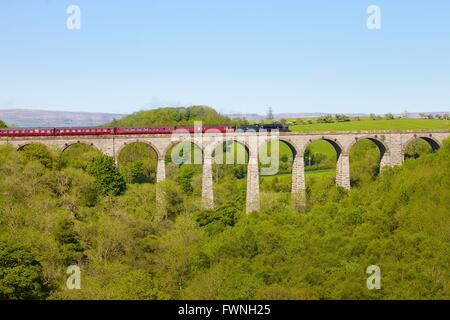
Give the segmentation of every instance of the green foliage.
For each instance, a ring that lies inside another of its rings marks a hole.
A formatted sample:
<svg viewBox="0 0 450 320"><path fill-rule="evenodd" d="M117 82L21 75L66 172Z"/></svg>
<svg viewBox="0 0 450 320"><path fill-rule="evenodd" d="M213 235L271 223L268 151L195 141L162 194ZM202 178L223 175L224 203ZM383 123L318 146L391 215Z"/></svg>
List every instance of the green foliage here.
<svg viewBox="0 0 450 320"><path fill-rule="evenodd" d="M191 106L189 107L161 108L137 112L122 118L107 125L122 126L140 126L163 125L193 125L194 121L202 121L203 124L228 124L237 123L241 121L231 119L216 112L213 108L206 106Z"/></svg>
<svg viewBox="0 0 450 320"><path fill-rule="evenodd" d="M9 241L0 241L0 299L41 299L46 297L48 293L43 274L43 269L41 265L30 251L30 250L20 244Z"/></svg>
<svg viewBox="0 0 450 320"><path fill-rule="evenodd" d="M177 181L180 185L183 192L187 195L192 195L193 192L192 179L195 173L192 167L188 165L182 165L178 173Z"/></svg>
<svg viewBox="0 0 450 320"><path fill-rule="evenodd" d="M173 298L179 298L181 294L181 289L185 287L187 283L192 276L195 269L195 263L198 258L200 253L198 247L205 236L202 231L197 228L195 222L189 216L179 216L176 220L172 228L163 233L158 240L155 259L155 263L158 276L166 292Z"/></svg>
<svg viewBox="0 0 450 320"><path fill-rule="evenodd" d="M130 170L130 183L143 183L149 181L150 179L146 176L143 162L139 161L135 161L137 162L132 163Z"/></svg>
<svg viewBox="0 0 450 320"><path fill-rule="evenodd" d="M28 159L32 160L36 160L38 161L44 166L48 168L51 168L53 164L53 156L46 146L42 144L34 143L35 144L30 144L26 145L20 149L25 155Z"/></svg>
<svg viewBox="0 0 450 320"><path fill-rule="evenodd" d="M84 256L83 252L84 250L80 243L77 235L74 229L74 222L67 218L60 220L56 226L54 233L55 233L55 239L59 244L60 250L66 265L79 264Z"/></svg>
<svg viewBox="0 0 450 320"><path fill-rule="evenodd" d="M240 164L242 165L237 165L233 166L233 173L235 178L237 179L241 179L245 178L247 173L246 172L246 165L244 165Z"/></svg>
<svg viewBox="0 0 450 320"><path fill-rule="evenodd" d="M405 158L409 159L410 158L417 158L423 155L428 154L433 152L432 148L425 140L421 139L414 139L416 140L410 142L406 147L405 154Z"/></svg>
<svg viewBox="0 0 450 320"><path fill-rule="evenodd" d="M333 123L334 121L333 117L331 116L333 115L326 114L328 115L323 115L318 117L317 119L317 123Z"/></svg>
<svg viewBox="0 0 450 320"><path fill-rule="evenodd" d="M68 146L59 156L59 168L71 167L79 169L86 170L89 165L93 160L96 157L102 153L93 147L89 145L82 143L73 144Z"/></svg>
<svg viewBox="0 0 450 320"><path fill-rule="evenodd" d="M202 227L211 235L222 232L228 226L232 226L236 223L237 219L241 212L241 208L239 208L234 202L230 202L214 210L207 210L201 211L196 213L196 220L199 226Z"/></svg>
<svg viewBox="0 0 450 320"><path fill-rule="evenodd" d="M6 123L2 120L0 120L0 128L7 128L8 127Z"/></svg>
<svg viewBox="0 0 450 320"><path fill-rule="evenodd" d="M335 167L336 159L336 152L333 146L328 142L324 140L317 140L309 144L306 149L304 155L305 170L317 170L331 168Z"/></svg>
<svg viewBox="0 0 450 320"><path fill-rule="evenodd" d="M164 212L163 217L175 217L182 212L184 208L183 205L183 200L184 200L181 188L175 181L170 180L166 180L158 184L158 189L160 196L160 202L159 204L160 208L164 208Z"/></svg>
<svg viewBox="0 0 450 320"><path fill-rule="evenodd" d="M367 139L362 139L352 146L350 153L350 172L351 182L352 186L357 186L367 182L375 179L379 172L380 168L380 151L375 143Z"/></svg>
<svg viewBox="0 0 450 320"><path fill-rule="evenodd" d="M386 120L393 120L395 118L393 114L391 113L386 113L388 114L384 114L386 115L384 116Z"/></svg>
<svg viewBox="0 0 450 320"><path fill-rule="evenodd" d="M336 121L339 122L346 122L351 121L350 117L346 115L342 114L336 114L335 117Z"/></svg>
<svg viewBox="0 0 450 320"><path fill-rule="evenodd" d="M116 167L114 163L114 159L111 157L103 154L94 158L92 162L88 166L87 170L90 174L96 178L97 185L102 195L119 195L123 193L126 188L126 184L124 179Z"/></svg>
<svg viewBox="0 0 450 320"><path fill-rule="evenodd" d="M149 144L137 142L128 144L124 149L122 149L118 157L119 169L121 173L124 177L127 183L138 183L138 184L150 182L151 183L155 182L156 176L157 154Z"/></svg>

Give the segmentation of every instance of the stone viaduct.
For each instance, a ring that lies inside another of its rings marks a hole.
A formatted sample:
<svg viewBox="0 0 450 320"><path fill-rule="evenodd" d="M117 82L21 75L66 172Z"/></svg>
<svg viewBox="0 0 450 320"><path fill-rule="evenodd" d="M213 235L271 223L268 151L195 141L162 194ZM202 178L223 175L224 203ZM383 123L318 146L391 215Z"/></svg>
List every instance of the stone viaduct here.
<svg viewBox="0 0 450 320"><path fill-rule="evenodd" d="M372 141L378 146L381 155L380 167L401 165L404 160L405 149L408 143L417 138L423 138L435 151L439 148L445 138L450 137L450 132L446 130L435 130L431 131L380 131L350 132L331 132L309 133L285 132L274 134L250 132L214 133L206 133L202 135L193 134L167 135L162 134L154 135L141 134L137 135L103 135L22 137L0 137L0 143L9 143L18 150L27 144L40 143L52 148L57 148L63 151L72 144L82 143L90 145L117 159L120 152L128 144L136 142L142 142L151 146L158 156L156 180L159 182L165 179L165 155L172 146L181 142L192 142L202 150L203 173L202 178L202 196L204 208L214 208L214 201L212 171L213 157L213 151L226 141L234 141L242 144L248 152L246 209L247 213L259 210L259 183L258 150L269 141L279 140L285 142L290 148L293 154L292 181L292 194L304 194L305 187L304 152L309 143L320 139L328 141L334 148L337 154L336 173L336 184L346 189L350 189L350 174L349 155L351 147L360 139L368 139Z"/></svg>

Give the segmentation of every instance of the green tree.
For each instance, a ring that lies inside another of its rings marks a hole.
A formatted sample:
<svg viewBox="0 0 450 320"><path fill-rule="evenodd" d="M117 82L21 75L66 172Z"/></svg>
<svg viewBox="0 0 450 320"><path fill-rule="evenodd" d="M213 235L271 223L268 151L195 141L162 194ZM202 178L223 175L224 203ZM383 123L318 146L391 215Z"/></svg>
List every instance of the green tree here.
<svg viewBox="0 0 450 320"><path fill-rule="evenodd" d="M194 171L191 165L182 165L178 173L177 180L181 187L181 188L186 195L190 195L192 194L194 189L192 185L192 179L194 175Z"/></svg>
<svg viewBox="0 0 450 320"><path fill-rule="evenodd" d="M78 144L73 144L67 147L63 152L59 154L58 165L59 168L65 168L69 167L86 170L89 165L93 160L93 159L101 154L99 150L87 144L81 143L76 143Z"/></svg>
<svg viewBox="0 0 450 320"><path fill-rule="evenodd" d="M42 165L48 168L52 167L53 163L53 156L52 154L45 145L38 143L32 143L34 144L29 144L24 146L20 150L27 158L31 160L35 160L39 161Z"/></svg>
<svg viewBox="0 0 450 320"><path fill-rule="evenodd" d="M242 164L236 164L238 165L233 165L233 174L236 179L244 179L246 176L247 175L246 170L246 166Z"/></svg>
<svg viewBox="0 0 450 320"><path fill-rule="evenodd" d="M88 166L87 170L90 174L96 178L96 182L101 194L104 195L119 195L123 193L126 188L126 184L124 179L116 167L114 163L114 159L112 157L105 155L101 154L96 157L93 160Z"/></svg>
<svg viewBox="0 0 450 320"><path fill-rule="evenodd" d="M317 123L332 123L334 122L333 117L332 115L326 114L328 115L323 115L318 117L317 119Z"/></svg>
<svg viewBox="0 0 450 320"><path fill-rule="evenodd" d="M0 299L40 299L44 298L48 295L48 291L43 274L43 269L40 263L36 259L29 249L17 243L9 241L0 241Z"/></svg>
<svg viewBox="0 0 450 320"><path fill-rule="evenodd" d="M386 120L393 120L395 118L393 114L391 113L386 113L384 117L385 117Z"/></svg>
<svg viewBox="0 0 450 320"><path fill-rule="evenodd" d="M143 183L147 181L148 180L144 170L144 165L142 161L137 161L132 163L130 173L131 171L131 182L134 183Z"/></svg>
<svg viewBox="0 0 450 320"><path fill-rule="evenodd" d="M156 172L157 154L148 144L140 142L134 142L126 145L119 153L118 160L119 169L127 183L138 183L155 182Z"/></svg>
<svg viewBox="0 0 450 320"><path fill-rule="evenodd" d="M432 147L424 140L419 138L412 141L406 146L405 153L405 158L409 159L410 158L417 158L421 156L422 155L428 154L433 152L433 151Z"/></svg>
<svg viewBox="0 0 450 320"><path fill-rule="evenodd" d="M199 230L194 220L187 216L182 215L177 218L173 227L165 232L158 240L156 264L156 270L161 282L164 284L165 289L172 298L179 298L181 294L181 290L187 285L188 281L192 276L199 254L198 247L204 236L202 230Z"/></svg>
<svg viewBox="0 0 450 320"><path fill-rule="evenodd" d="M77 235L74 229L74 222L67 218L65 218L60 220L56 226L55 231L55 238L60 246L60 251L66 265L69 265L75 263L79 263L84 256L84 250L80 243Z"/></svg>
<svg viewBox="0 0 450 320"><path fill-rule="evenodd" d="M350 117L344 114L336 114L335 117L336 121L339 122L346 122L351 121Z"/></svg>
<svg viewBox="0 0 450 320"><path fill-rule="evenodd" d="M220 207L214 210L207 210L201 211L196 213L196 220L199 226L204 228L208 233L212 235L221 232L228 226L234 226L241 210L236 205L235 201L231 201Z"/></svg>
<svg viewBox="0 0 450 320"><path fill-rule="evenodd" d="M182 192L179 184L172 180L167 179L158 184L158 190L161 200L159 206L164 209L165 212L163 218L169 217L170 218L175 217L181 213L184 209L183 205L184 201Z"/></svg>

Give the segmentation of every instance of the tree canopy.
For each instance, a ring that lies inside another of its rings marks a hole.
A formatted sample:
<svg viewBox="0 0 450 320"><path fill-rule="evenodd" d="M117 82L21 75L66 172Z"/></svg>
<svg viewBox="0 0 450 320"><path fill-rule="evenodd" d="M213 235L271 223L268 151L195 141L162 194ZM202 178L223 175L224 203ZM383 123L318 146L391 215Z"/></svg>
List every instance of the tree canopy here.
<svg viewBox="0 0 450 320"><path fill-rule="evenodd" d="M203 124L229 124L238 123L239 121L222 115L212 108L207 106L189 106L191 107L160 108L149 110L139 111L112 122L108 125L121 126L130 126L175 125L193 125L194 121L202 121Z"/></svg>

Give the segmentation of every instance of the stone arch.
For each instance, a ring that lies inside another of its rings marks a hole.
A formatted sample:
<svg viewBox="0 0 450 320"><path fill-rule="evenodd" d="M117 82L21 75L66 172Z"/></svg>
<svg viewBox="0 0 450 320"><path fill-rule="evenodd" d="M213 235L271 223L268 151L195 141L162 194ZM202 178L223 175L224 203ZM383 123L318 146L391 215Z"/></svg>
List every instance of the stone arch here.
<svg viewBox="0 0 450 320"><path fill-rule="evenodd" d="M59 164L62 167L69 166L73 166L77 168L86 168L89 162L96 156L100 154L105 154L104 151L97 147L94 143L90 143L82 140L78 141L73 141L73 140L66 143L63 143L60 145Z"/></svg>
<svg viewBox="0 0 450 320"><path fill-rule="evenodd" d="M315 137L309 140L303 147L301 153L304 156L307 148L310 144L316 141L321 141L319 140L327 141L334 149L336 153L336 185L340 186L347 189L350 188L349 163L349 157L347 151L343 146L341 142L336 138L331 137L327 136L318 136L320 137Z"/></svg>
<svg viewBox="0 0 450 320"><path fill-rule="evenodd" d="M298 152L296 147L292 142L287 139L279 138L275 139L268 139L264 141L261 142L258 146L258 158L260 163L261 161L261 152L262 148L267 146L269 143L274 142L285 144L289 149L291 153L292 157L292 162L294 162L294 158L295 159ZM261 167L261 174L264 175L262 169Z"/></svg>
<svg viewBox="0 0 450 320"><path fill-rule="evenodd" d="M152 145L144 141L130 141L132 142L122 144L116 154L116 165L127 183L139 184L146 183L152 183L156 182L156 177L158 161L158 152Z"/></svg>
<svg viewBox="0 0 450 320"><path fill-rule="evenodd" d="M299 152L303 155L310 144L316 141L320 141L321 140L326 141L332 145L336 152L337 156L337 159L345 151L347 151L343 146L340 141L336 138L326 137L328 136L322 136L320 137L310 138L306 144L305 143Z"/></svg>
<svg viewBox="0 0 450 320"><path fill-rule="evenodd" d="M346 152L349 156L349 165L350 181L352 186L358 186L364 181L371 179L375 179L379 174L383 167L389 164L390 156L389 158L390 152L389 147L380 139L376 136L367 136L356 136L348 146ZM364 152L363 152L356 147L358 143ZM369 142L369 144L364 145L364 142Z"/></svg>
<svg viewBox="0 0 450 320"><path fill-rule="evenodd" d="M245 150L249 159L251 158L249 157L254 156L254 155L249 145L244 139L232 138L221 139L220 141L217 141L211 145L207 146L211 152L211 157L215 159L215 152L218 147L222 146L226 143L231 142L236 143L242 146Z"/></svg>
<svg viewBox="0 0 450 320"><path fill-rule="evenodd" d="M265 190L264 197L274 197L273 192L278 191L282 193L297 192L298 186L298 168L297 163L304 160L302 159L297 159L297 149L293 142L288 139L279 137L272 139L268 139L260 143L258 147L258 155L260 175L259 183L262 190ZM264 163L264 152L269 150L268 148L269 144L273 145L273 143L278 144L280 148L277 161L276 163L272 162L273 156L274 156L272 148L270 149L269 163ZM286 149L283 145L287 146L288 158L286 162L283 162L283 156L287 154L281 151Z"/></svg>
<svg viewBox="0 0 450 320"><path fill-rule="evenodd" d="M377 146L380 152L381 160L385 154L389 154L390 152L389 148L386 143L376 136L357 136L348 146L346 152L348 154L349 154L351 149L355 144L361 140L366 139L370 140L371 141Z"/></svg>
<svg viewBox="0 0 450 320"><path fill-rule="evenodd" d="M118 159L121 152L129 145L133 143L143 143L149 146L156 154L158 158L161 156L159 149L152 143L149 141L141 141L135 140L137 141L126 142L122 143L118 149L116 151L116 158Z"/></svg>
<svg viewBox="0 0 450 320"><path fill-rule="evenodd" d="M163 152L161 156L165 159L167 156L169 151L171 150L179 144L188 143L192 146L200 151L201 153L201 159L203 163L204 157L204 150L201 145L198 142L191 140L187 141L171 141L166 147ZM160 156L159 153L158 156Z"/></svg>
<svg viewBox="0 0 450 320"><path fill-rule="evenodd" d="M250 208L255 209L259 200L258 164L257 162L252 166L250 162L251 149L246 140L233 137L227 137L213 142L205 147L210 153L210 157L205 159L203 175L203 198L208 209L214 207L214 201L217 204L223 204L222 201L228 201L227 192L233 193L236 189L231 186L226 188L222 185L220 187L222 196L219 200L213 196L214 192L220 186L217 183L221 178L223 174L230 175L234 175L239 181L246 181L247 191L246 201L247 209L249 213L249 203L253 204ZM231 159L221 152L217 152L221 148L228 143L232 143L233 146L239 146L244 153L244 159L232 157L233 163L227 161ZM225 161L217 161L218 156L223 156ZM257 150L256 145L253 150ZM258 156L255 151L254 155ZM243 163L239 160L244 160ZM228 165L233 164L233 166Z"/></svg>
<svg viewBox="0 0 450 320"><path fill-rule="evenodd" d="M30 145L41 145L45 147L49 150L50 150L50 146L47 145L47 144L37 141L29 141L31 142L22 143L24 144L19 144L15 146L16 151L20 151L24 149L26 147Z"/></svg>
<svg viewBox="0 0 450 320"><path fill-rule="evenodd" d="M204 173L204 163L205 163L203 151L199 143L190 139L184 140L171 141L164 147L164 156L159 160L161 164L165 166L165 177L176 181L181 175L185 175L184 177L190 176L189 178L182 180L185 182L182 186L183 191L188 195L196 194L201 190L197 188L202 185L202 181Z"/></svg>
<svg viewBox="0 0 450 320"><path fill-rule="evenodd" d="M37 141L29 141L29 142L18 145L20 146L15 146L17 152L22 153L30 160L34 160L40 162L44 167L48 168L52 167L55 160L54 153L55 150L51 150L48 144ZM29 149L28 147L33 147Z"/></svg>
<svg viewBox="0 0 450 320"><path fill-rule="evenodd" d="M430 134L431 135L425 136L427 135L415 135L409 139L403 144L402 149L402 154L404 155L406 151L407 146L412 142L417 139L421 139L429 144L432 149L434 152L438 150L441 146L440 142Z"/></svg>
<svg viewBox="0 0 450 320"><path fill-rule="evenodd" d="M95 143L89 142L88 142L80 140L80 141L71 142L67 143L64 143L61 148L61 153L63 153L69 148L74 145L78 145L81 144L89 146L101 152L103 151L94 144Z"/></svg>
<svg viewBox="0 0 450 320"><path fill-rule="evenodd" d="M289 139L287 139L283 137L278 137L278 138L271 140L273 139L268 139L264 141L263 141L259 144L258 149L262 148L261 147L274 140L276 140L283 143L287 145L291 151L294 159L298 152L297 147L294 142L293 142Z"/></svg>

